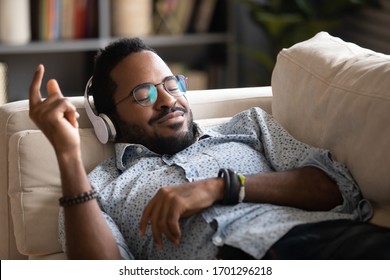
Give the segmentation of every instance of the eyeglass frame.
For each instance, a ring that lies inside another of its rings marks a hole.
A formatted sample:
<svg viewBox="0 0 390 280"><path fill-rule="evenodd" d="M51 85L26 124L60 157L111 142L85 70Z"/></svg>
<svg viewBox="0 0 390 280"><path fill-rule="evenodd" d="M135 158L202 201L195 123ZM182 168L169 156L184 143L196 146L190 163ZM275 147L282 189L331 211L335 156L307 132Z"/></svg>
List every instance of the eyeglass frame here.
<svg viewBox="0 0 390 280"><path fill-rule="evenodd" d="M114 108L122 102L132 95L135 101L140 105L144 107L152 106L157 100L158 96L158 91L157 86L162 85L163 85L164 90L172 96L176 98L183 96L187 91L187 83L188 77L180 74L178 75L171 75L164 78L162 82L156 84L148 83L144 83L140 84L133 88L127 96L121 99L116 103L114 104ZM156 99L154 102L150 102L150 99L148 104L142 104L136 97L136 90L146 86L153 86L155 89L157 94ZM173 78L177 81L177 82L180 88L180 81L183 81L184 91L180 90L180 94L172 94L170 90L168 90L166 86L166 82Z"/></svg>

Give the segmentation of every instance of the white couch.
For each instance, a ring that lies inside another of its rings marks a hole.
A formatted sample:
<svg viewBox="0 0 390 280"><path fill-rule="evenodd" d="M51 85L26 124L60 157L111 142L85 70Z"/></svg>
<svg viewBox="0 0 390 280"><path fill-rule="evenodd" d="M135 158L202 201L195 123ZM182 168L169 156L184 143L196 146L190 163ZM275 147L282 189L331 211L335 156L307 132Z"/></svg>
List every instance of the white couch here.
<svg viewBox="0 0 390 280"><path fill-rule="evenodd" d="M239 88L198 91L190 91L187 95L193 109L195 119L206 125L224 121L235 113L253 106L258 106L270 113L295 137L310 144L330 149L336 159L347 164L360 186L365 197L371 201L374 207L374 214L371 222L390 227L390 125L386 124L390 111L390 56L380 54L340 40L325 33L321 33L312 39L301 43L280 52L273 74L272 87ZM0 184L0 259L61 259L65 258L57 239L57 231L58 199L61 194L58 166L52 148L46 139L28 117L28 101L24 100L7 104L0 107L0 163L1 167ZM102 145L97 141L83 107L82 97L71 97L80 114L80 133L82 137L83 161L88 172L99 162L113 153L112 144Z"/></svg>

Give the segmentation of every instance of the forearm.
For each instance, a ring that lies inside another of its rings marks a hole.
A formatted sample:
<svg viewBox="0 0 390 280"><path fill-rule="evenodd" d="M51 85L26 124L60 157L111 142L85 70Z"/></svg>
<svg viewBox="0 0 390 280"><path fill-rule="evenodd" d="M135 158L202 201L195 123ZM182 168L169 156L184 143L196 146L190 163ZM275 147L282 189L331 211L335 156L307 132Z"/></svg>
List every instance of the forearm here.
<svg viewBox="0 0 390 280"><path fill-rule="evenodd" d="M309 210L328 210L341 203L342 199L337 185L321 170L313 167L307 167L281 172L263 173L247 176L245 186L245 202L266 203L288 206ZM169 240L175 244L179 244L180 237L181 233L179 223L180 218L192 215L208 207L214 203L222 203L226 192L226 187L224 178L212 178L174 186L168 186L160 189L147 205L143 213L140 224L140 229L141 235L145 234L148 224L151 224L154 239L158 247L162 248L162 234L165 234Z"/></svg>
<svg viewBox="0 0 390 280"><path fill-rule="evenodd" d="M44 73L44 69L43 65L39 65L35 73L31 83L29 92L30 114L31 119L35 122L52 144L56 153L60 169L62 185L63 195L71 197L91 190L81 159L79 127L77 120L79 116L75 106L67 99L63 96L56 80L49 80L47 84L47 98L43 100L40 90ZM119 253L114 239L102 215L96 200L92 200L76 205L64 207L65 223L65 231L67 239L67 245L68 257L78 259L119 258Z"/></svg>
<svg viewBox="0 0 390 280"><path fill-rule="evenodd" d="M306 167L280 172L262 173L246 177L245 190L246 194L245 199L246 202L268 203L289 206L309 210L319 211L322 210L329 210L342 203L342 198L336 183L332 180L320 169L313 167Z"/></svg>
<svg viewBox="0 0 390 280"><path fill-rule="evenodd" d="M93 199L80 204L64 207L65 225L67 244L67 254L70 259L119 259L120 255L114 238L102 214L96 199ZM72 197L91 190L91 188L81 160L81 156L77 155L57 155L60 168L62 185L63 191L63 195Z"/></svg>

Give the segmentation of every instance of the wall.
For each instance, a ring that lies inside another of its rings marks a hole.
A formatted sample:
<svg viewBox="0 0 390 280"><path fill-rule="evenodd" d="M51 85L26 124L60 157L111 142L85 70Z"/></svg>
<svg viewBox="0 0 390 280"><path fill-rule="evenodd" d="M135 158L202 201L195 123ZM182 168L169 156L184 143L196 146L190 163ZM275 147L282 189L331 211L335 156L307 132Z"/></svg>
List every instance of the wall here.
<svg viewBox="0 0 390 280"><path fill-rule="evenodd" d="M345 18L345 24L339 35L349 41L356 43L361 46L390 55L390 0L380 0L382 7L381 9L370 8L366 8L353 17L348 15Z"/></svg>
<svg viewBox="0 0 390 280"><path fill-rule="evenodd" d="M332 35L341 37L345 41L353 42L363 47L369 48L375 51L382 52L386 54L390 54L390 0L380 0L382 6L380 9L370 8L366 8L354 15L345 15L343 27L337 31L330 32ZM241 48L243 47L254 50L259 49L263 49L267 50L268 46L267 41L260 27L252 20L247 6L242 4L239 0L235 2L236 30L235 30L237 46L235 47L238 61L238 86L256 86L267 85L267 74L253 57L245 53Z"/></svg>

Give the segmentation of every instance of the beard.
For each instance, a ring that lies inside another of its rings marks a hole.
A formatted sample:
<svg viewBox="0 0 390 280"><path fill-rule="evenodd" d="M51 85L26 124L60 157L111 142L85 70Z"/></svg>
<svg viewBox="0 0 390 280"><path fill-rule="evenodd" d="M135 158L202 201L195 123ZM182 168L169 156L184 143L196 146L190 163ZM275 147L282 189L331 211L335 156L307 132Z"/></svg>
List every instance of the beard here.
<svg viewBox="0 0 390 280"><path fill-rule="evenodd" d="M198 128L197 124L193 122L193 118L192 111L189 111L189 118L187 124L188 130L184 131L178 135L167 137L163 137L156 134L152 136L146 134L143 128L136 124L130 124L119 121L120 126L121 138L126 143L140 144L146 147L150 150L156 153L161 155L165 154L172 155L183 150L193 144L196 140L198 132ZM176 124L171 126L171 129L175 130L180 128L183 124Z"/></svg>

